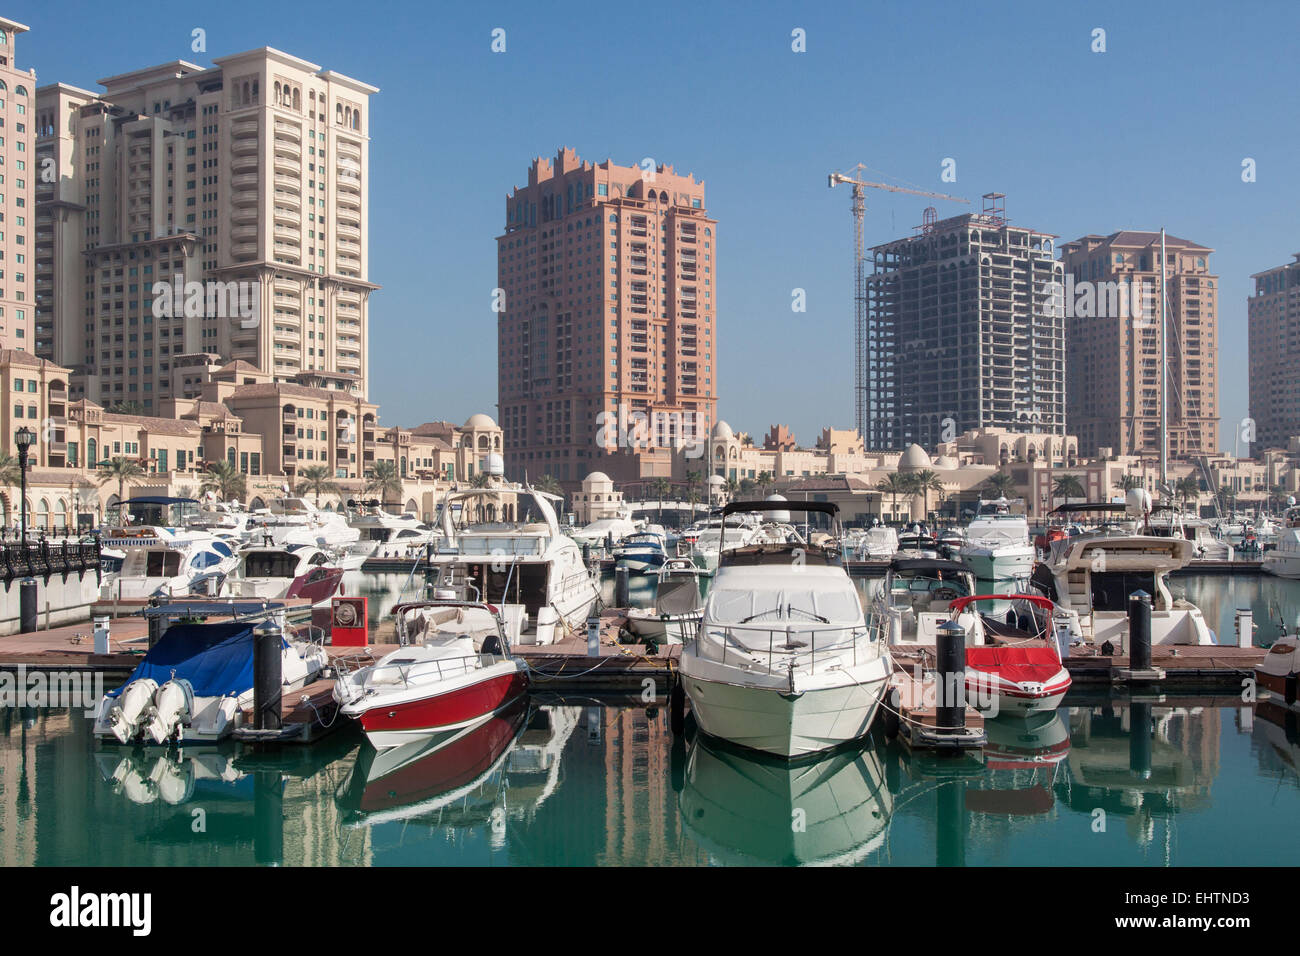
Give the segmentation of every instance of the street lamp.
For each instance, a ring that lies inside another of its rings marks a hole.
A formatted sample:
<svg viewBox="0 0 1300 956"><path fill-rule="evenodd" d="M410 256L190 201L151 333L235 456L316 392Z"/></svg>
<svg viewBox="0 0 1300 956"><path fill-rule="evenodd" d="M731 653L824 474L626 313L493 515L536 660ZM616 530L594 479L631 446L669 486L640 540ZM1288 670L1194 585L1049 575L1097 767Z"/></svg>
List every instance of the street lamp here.
<svg viewBox="0 0 1300 956"><path fill-rule="evenodd" d="M20 469L20 505L21 527L21 541L25 544L27 537L26 495L26 476L28 453L36 438L35 432L25 426L17 431L15 438L18 452L18 461Z"/></svg>
<svg viewBox="0 0 1300 956"><path fill-rule="evenodd" d="M30 429L23 427L18 430L15 436L20 472L20 481L21 551L26 557L27 549L26 476L28 453L36 438L36 434ZM20 582L20 633L31 633L36 630L37 620L37 583L30 574ZM30 558L26 562L30 573Z"/></svg>

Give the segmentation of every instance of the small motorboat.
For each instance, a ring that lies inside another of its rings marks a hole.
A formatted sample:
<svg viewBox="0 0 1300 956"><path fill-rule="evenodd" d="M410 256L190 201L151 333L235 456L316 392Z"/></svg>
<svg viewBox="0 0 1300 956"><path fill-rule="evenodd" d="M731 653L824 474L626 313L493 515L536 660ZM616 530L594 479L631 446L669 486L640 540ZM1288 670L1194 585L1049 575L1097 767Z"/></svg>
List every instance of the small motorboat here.
<svg viewBox="0 0 1300 956"><path fill-rule="evenodd" d="M1057 634L1035 633L1015 630L1008 626L995 626L985 619L986 643L966 647L965 685L970 705L996 713L1022 716L1057 710L1071 684L1070 673L1063 665ZM1044 608L1047 619L1056 623L1052 601L1038 595L993 594L959 597L951 602L948 610L955 621L969 605L985 601L1012 602L1013 606L1028 603ZM1069 641L1070 625L1062 620L1060 640Z"/></svg>
<svg viewBox="0 0 1300 956"><path fill-rule="evenodd" d="M325 600L337 593L345 572L332 555L312 545L273 546L252 546L239 553L237 565L224 582L222 594L234 597L268 599L304 598L314 603Z"/></svg>
<svg viewBox="0 0 1300 956"><path fill-rule="evenodd" d="M99 738L125 744L135 742L164 744L175 741L182 744L211 743L231 735L245 721L245 712L253 705L253 630L258 622L243 621L207 624L177 624L168 629L131 674L123 686L103 696L97 708L93 732ZM326 652L319 644L282 639L281 682L285 690L299 689L312 681L326 663Z"/></svg>
<svg viewBox="0 0 1300 956"><path fill-rule="evenodd" d="M357 719L376 751L402 745L413 739L473 727L505 709L527 691L526 663L512 655L503 617L496 607L484 603L453 600L434 600L397 605L393 610L400 648L377 661L351 673L339 675L333 693L343 715Z"/></svg>
<svg viewBox="0 0 1300 956"><path fill-rule="evenodd" d="M614 552L616 568L624 568L632 573L655 574L662 567L667 556L666 539L664 534L651 530L642 530L627 536Z"/></svg>
<svg viewBox="0 0 1300 956"><path fill-rule="evenodd" d="M1297 699L1297 679L1300 674L1300 643L1296 638L1284 635L1275 642L1255 670L1255 680L1258 687L1281 699L1288 707L1295 706Z"/></svg>
<svg viewBox="0 0 1300 956"><path fill-rule="evenodd" d="M689 558L675 557L667 560L659 570L654 608L634 608L627 611L628 627L635 635L660 643L679 644L693 637L703 616L704 601L701 595L700 577L708 575Z"/></svg>

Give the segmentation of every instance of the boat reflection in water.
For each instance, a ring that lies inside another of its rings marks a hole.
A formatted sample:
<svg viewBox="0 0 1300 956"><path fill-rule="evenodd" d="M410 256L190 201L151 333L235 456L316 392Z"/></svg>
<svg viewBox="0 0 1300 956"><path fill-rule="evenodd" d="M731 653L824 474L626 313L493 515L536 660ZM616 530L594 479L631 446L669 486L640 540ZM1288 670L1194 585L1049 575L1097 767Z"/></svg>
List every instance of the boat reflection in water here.
<svg viewBox="0 0 1300 956"><path fill-rule="evenodd" d="M986 773L982 789L965 789L964 798L966 809L972 812L990 815L1028 816L1048 813L1054 805L1054 789L1064 775L1063 766L1070 753L1070 737L1068 725L1058 710L1019 718L987 721L984 726L989 740L984 752Z"/></svg>
<svg viewBox="0 0 1300 956"><path fill-rule="evenodd" d="M346 827L367 827L395 821L419 821L432 826L459 829L490 824L490 844L496 848L505 844L505 819L530 815L558 787L560 758L564 745L576 725L580 707L535 707L522 700L480 724L464 730L421 738L399 747L378 751L364 746L336 796Z"/></svg>
<svg viewBox="0 0 1300 956"><path fill-rule="evenodd" d="M94 754L95 764L102 778L119 794L132 803L144 805L160 802L174 806L187 803L199 795L251 796L251 780L248 788L239 786L249 775L236 767L234 753L209 750L189 752L151 749L129 751L113 747Z"/></svg>
<svg viewBox="0 0 1300 956"><path fill-rule="evenodd" d="M679 802L685 833L720 862L795 865L857 863L882 846L893 800L885 786L883 766L873 747L844 749L794 762L741 750L701 734L691 743Z"/></svg>

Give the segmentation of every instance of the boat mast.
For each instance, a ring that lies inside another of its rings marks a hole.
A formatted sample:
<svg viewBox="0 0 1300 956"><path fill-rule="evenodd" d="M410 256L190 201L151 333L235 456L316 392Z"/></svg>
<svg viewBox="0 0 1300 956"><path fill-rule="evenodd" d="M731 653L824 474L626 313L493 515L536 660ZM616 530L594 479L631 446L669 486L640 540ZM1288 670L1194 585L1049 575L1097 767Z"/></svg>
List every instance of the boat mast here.
<svg viewBox="0 0 1300 956"><path fill-rule="evenodd" d="M1164 487L1168 482L1167 464L1168 436L1167 432L1168 424L1167 404L1168 390L1166 258L1166 232L1162 226L1160 245L1160 275L1161 297L1160 320L1160 414L1160 456L1159 460L1160 472L1160 486Z"/></svg>

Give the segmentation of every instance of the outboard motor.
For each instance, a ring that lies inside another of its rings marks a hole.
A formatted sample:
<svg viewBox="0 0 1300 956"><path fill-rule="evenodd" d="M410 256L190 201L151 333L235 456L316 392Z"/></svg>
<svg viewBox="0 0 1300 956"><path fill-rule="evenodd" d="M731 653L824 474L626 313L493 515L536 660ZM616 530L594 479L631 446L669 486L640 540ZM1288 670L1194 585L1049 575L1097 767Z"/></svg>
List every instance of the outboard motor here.
<svg viewBox="0 0 1300 956"><path fill-rule="evenodd" d="M193 711L194 693L191 685L187 680L174 678L164 684L155 694L154 703L144 722L144 731L158 744L163 744L174 736L179 736L182 725L190 719Z"/></svg>
<svg viewBox="0 0 1300 956"><path fill-rule="evenodd" d="M156 682L150 678L141 678L128 685L119 696L118 700L112 707L108 716L111 732L120 743L127 743L135 738L147 710L151 705L158 686Z"/></svg>

